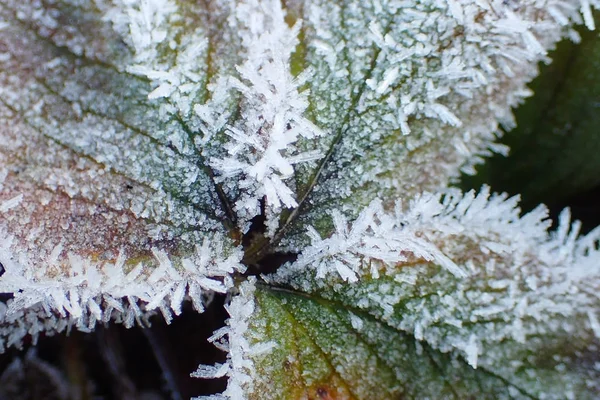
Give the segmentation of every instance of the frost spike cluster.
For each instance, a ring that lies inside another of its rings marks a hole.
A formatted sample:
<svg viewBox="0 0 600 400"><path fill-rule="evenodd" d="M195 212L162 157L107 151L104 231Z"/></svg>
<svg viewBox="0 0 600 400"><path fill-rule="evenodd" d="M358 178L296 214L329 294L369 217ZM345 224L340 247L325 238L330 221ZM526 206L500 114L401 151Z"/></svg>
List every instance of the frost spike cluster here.
<svg viewBox="0 0 600 400"><path fill-rule="evenodd" d="M0 261L4 267L0 288L0 293L14 293L14 298L5 304L0 304L0 351L4 350L5 345L20 345L23 338L30 334L36 342L39 334L45 332L61 332L68 326L74 326L83 331L91 331L98 322L120 321L129 328L136 323L142 324L153 311L158 309L168 323L172 318L172 314L180 315L182 302L189 298L198 312L203 312L205 301L210 300L213 293L225 293L233 284L231 277L235 272L242 272L246 269L240 262L242 255L238 248L226 255L223 248L223 238L218 236L208 239L189 257L173 260L162 250L152 249L154 259L129 267L125 266L126 259L122 252L114 262L96 262L66 251L61 245L57 245L44 262L32 265L12 247L16 244L13 237L4 236L0 250ZM66 260L62 257L66 252Z"/></svg>
<svg viewBox="0 0 600 400"><path fill-rule="evenodd" d="M385 213L381 201L375 200L363 211L350 226L341 212L335 210L332 214L335 230L329 237L323 239L314 228L309 228L307 233L311 239L312 244L303 250L297 261L281 270L277 279L282 283L286 281L285 276L294 271L303 271L309 269L316 269L316 279L323 279L332 273L337 273L343 280L351 283L356 281L368 270L375 278L379 277L379 268L393 268L398 264L407 260L407 254L437 263L458 277L465 277L466 273L440 251L430 242L418 236L411 227L406 225L402 215Z"/></svg>
<svg viewBox="0 0 600 400"><path fill-rule="evenodd" d="M297 45L301 21L297 21L291 29L284 20L285 14L279 1L256 1L240 2L235 11L235 21L245 53L245 61L236 68L240 78L232 77L219 81L241 94L241 114L238 122L225 127L225 134L229 137L225 146L226 154L221 157L211 157L211 165L219 175L219 181L227 183L225 187L230 187L233 179L240 179L238 190L242 191L235 203L235 210L243 225L260 213L260 200L265 196L267 216L273 216L284 208L292 208L298 205L294 190L289 181L294 172L294 165L318 160L324 155L317 151L304 152L294 146L299 138L315 139L326 134L304 116L308 103L308 92L299 90L309 77L308 70L295 77L290 72L290 58ZM195 110L201 118L209 119L210 107L198 105ZM224 89L215 86L214 91L218 92ZM276 227L272 226L271 235Z"/></svg>
<svg viewBox="0 0 600 400"><path fill-rule="evenodd" d="M248 393L252 393L254 374L254 368L252 359L268 353L273 350L274 344L266 340L252 345L248 339L248 333L249 325L255 309L254 293L255 289L255 279L251 278L239 286L239 293L231 299L226 309L230 317L227 321L227 326L216 331L209 340L223 350L228 352L227 362L223 364L209 365L202 365L190 376L205 379L213 379L225 376L229 377L227 388L223 394L197 397L193 400L209 400L246 399Z"/></svg>

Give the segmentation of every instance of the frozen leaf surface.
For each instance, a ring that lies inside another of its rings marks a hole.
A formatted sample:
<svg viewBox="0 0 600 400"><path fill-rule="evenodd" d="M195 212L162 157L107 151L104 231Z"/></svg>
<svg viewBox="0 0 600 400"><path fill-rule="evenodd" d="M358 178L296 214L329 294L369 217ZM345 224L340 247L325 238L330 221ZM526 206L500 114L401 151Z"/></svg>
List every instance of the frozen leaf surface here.
<svg viewBox="0 0 600 400"><path fill-rule="evenodd" d="M227 294L228 323L209 340L229 354L222 365L201 365L193 375L199 378L228 378L227 391L210 399L276 398L519 397L592 398L598 394L599 280L598 230L580 238L565 213L555 233L549 233L543 207L521 217L514 198L492 195L486 187L478 194L444 190L461 171L468 172L490 152L506 152L495 140L498 123L512 124L511 108L531 93L525 86L537 73L537 64L561 37L576 35L571 25L581 22L594 29L590 1L285 1L71 0L52 2L0 0L0 291L11 298L0 306L0 346L20 345L24 337L76 328L89 331L99 322L144 323L149 316L160 312L168 322L188 299L200 313L215 293Z"/></svg>
<svg viewBox="0 0 600 400"><path fill-rule="evenodd" d="M470 396L502 398L527 397L519 388L491 371L471 368L463 358L450 354L444 354L432 348L428 343L419 341L409 334L395 329L362 310L318 297L298 293L268 290L257 293L257 301L260 306L257 317L263 324L256 328L258 335L264 335L274 341L277 347L267 358L256 357L255 365L256 371L269 379L254 381L253 392L248 398L298 399L303 398L358 399L377 398L385 399L404 398L462 398Z"/></svg>
<svg viewBox="0 0 600 400"><path fill-rule="evenodd" d="M210 170L196 146L189 103L205 95L208 74L206 62L196 63L210 42L210 33L192 29L220 16L185 4L179 9L175 3L157 4L143 1L139 4L61 3L48 7L39 3L3 2L0 11L2 20L1 43L3 54L0 71L1 164L2 258L3 271L1 291L15 296L2 310L1 329L9 344L18 344L25 334L36 336L43 331L61 331L71 325L90 330L97 321L115 319L131 324L156 308L169 320L172 312L179 313L182 300L189 295L201 312L206 294L227 291L233 272L245 270L239 262L241 255L231 239L235 235ZM168 98L159 95L170 81L178 89ZM180 55L169 47L174 40L182 43ZM156 33L148 39L145 29Z"/></svg>
<svg viewBox="0 0 600 400"><path fill-rule="evenodd" d="M255 323L258 337L276 338L278 349L257 363L267 377L278 375L284 392L296 393L287 398L301 398L304 391L324 390L334 398L369 398L369 394L382 390L379 398L422 398L444 394L451 397L538 398L592 398L597 395L599 373L593 360L598 344L598 296L599 269L598 230L576 240L578 224L570 225L568 213L564 213L555 232L547 234L546 210L541 207L520 218L515 198L492 196L485 188L479 194L451 192L440 195L423 194L405 205L397 204L394 212L385 212L377 202L364 210L352 224L338 219L335 233L327 239L312 237L313 243L295 261L284 266L274 275L265 278L269 284L279 284L283 289L263 289L257 296L263 323Z"/></svg>

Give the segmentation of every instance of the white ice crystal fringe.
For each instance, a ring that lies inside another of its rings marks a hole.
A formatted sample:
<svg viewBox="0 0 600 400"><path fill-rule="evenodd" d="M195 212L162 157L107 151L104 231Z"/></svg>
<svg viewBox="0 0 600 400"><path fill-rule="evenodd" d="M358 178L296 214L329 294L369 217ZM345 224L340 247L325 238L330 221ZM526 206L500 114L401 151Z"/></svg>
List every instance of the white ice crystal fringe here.
<svg viewBox="0 0 600 400"><path fill-rule="evenodd" d="M221 158L213 157L210 162L222 181L238 178L241 195L235 204L235 210L242 223L248 222L251 218L260 213L260 200L265 196L268 215L274 215L284 207L297 207L297 202L293 189L287 181L294 173L294 164L306 163L322 158L323 154L319 152L303 152L294 145L300 138L313 139L325 134L303 115L308 106L308 91L298 91L309 77L307 71L295 78L290 72L290 58L297 45L301 21L297 21L291 29L284 19L284 12L279 1L250 1L237 4L235 19L239 36L245 49L246 59L237 69L240 78L230 77L221 82L241 94L241 117L237 123L226 127L225 131L230 140L225 146L227 154ZM205 120L212 118L209 110L201 106L196 108L198 115ZM216 87L215 91L222 90Z"/></svg>
<svg viewBox="0 0 600 400"><path fill-rule="evenodd" d="M61 245L56 246L44 264L32 266L28 263L25 255L13 249L13 239L4 233L0 246L0 262L4 267L4 272L0 278L0 293L10 293L14 297L5 304L0 304L0 353L6 346L19 345L25 335L31 335L35 341L41 332L60 332L71 327L84 331L92 330L98 321L117 320L129 327L136 323L143 323L147 314L159 310L168 323L173 315L180 315L182 301L189 298L198 312L203 312L205 299L215 292L224 293L232 286L232 275L236 272L243 272L245 268L240 262L242 255L240 249L234 249L227 254L222 248L223 238L218 236L207 239L196 250L196 254L172 261L163 250L152 249L156 266L139 263L127 272L125 255L121 253L114 263L95 262L64 251Z"/></svg>
<svg viewBox="0 0 600 400"><path fill-rule="evenodd" d="M256 279L250 278L239 286L239 293L233 296L226 308L230 317L227 321L227 326L218 330L209 340L229 352L226 364L206 365L200 365L196 371L190 375L194 377L208 379L219 378L228 375L228 384L226 389L222 394L196 397L192 400L206 400L219 399L242 400L247 398L247 394L252 392L254 376L254 368L252 358L259 355L263 355L271 350L275 345L271 342L264 342L252 344L248 341L246 333L255 310L254 292Z"/></svg>
<svg viewBox="0 0 600 400"><path fill-rule="evenodd" d="M444 197L425 195L410 203L408 216L423 236L435 243L443 244L443 250L451 259L463 259L464 267L472 269L472 278L458 283L434 301L419 299L407 303L408 312L402 320L394 322L402 329L419 333L420 337L442 351L461 350L474 368L480 363L479 356L488 367L503 357L502 352L496 353L493 348L510 339L523 344L532 336L579 331L581 335L586 330L596 334L595 316L599 309L597 293L600 277L600 230L578 238L580 223L570 223L568 209L562 213L556 230L548 234L549 221L545 207L539 207L520 218L516 198L508 199L504 196L491 196L486 188L479 194L451 192ZM455 315L467 315L470 323L479 322L469 329L461 328ZM446 277L433 278L433 284L449 287ZM503 325L486 322L500 316L507 323ZM456 330L447 328L458 322L459 326Z"/></svg>
<svg viewBox="0 0 600 400"><path fill-rule="evenodd" d="M600 228L578 238L579 222L571 224L568 209L561 214L555 231L547 232L551 221L547 219L547 210L542 206L521 217L517 197L509 198L505 195L490 195L489 188L485 187L478 193L451 190L436 194L425 193L406 204L398 202L393 212L385 212L377 201L365 209L353 223L348 224L338 211L333 217L337 229L330 238L321 239L313 229L309 231L313 242L295 262L284 266L273 276L264 277L269 281L287 284L306 292L338 287L360 307L372 310L389 325L413 334L417 340L426 340L432 347L445 352L458 350L474 368L483 363L489 368L506 357L502 349L494 351L508 341L513 341L524 345L530 336L587 331L597 336L600 332L598 286L600 279ZM362 276L379 277L381 272L399 284L396 288L385 282L371 286L334 285L340 278L360 285ZM434 276L430 274L432 264L443 267ZM393 268L397 262L402 267L402 261L410 261L411 265L404 268ZM469 273L455 276L454 269ZM494 323L494 318L501 318L505 323ZM403 312L396 309L401 303Z"/></svg>
<svg viewBox="0 0 600 400"><path fill-rule="evenodd" d="M437 263L458 277L466 277L467 273L446 256L431 242L421 236L421 232L403 212L400 204L393 213L386 213L380 200L374 200L350 225L341 212L335 210L332 216L336 232L323 240L314 228L309 228L308 233L312 243L302 251L297 261L282 268L276 275L276 281L285 282L287 277L308 268L316 270L316 279L322 279L333 273L339 275L344 281L355 282L364 274L370 273L377 279L381 267L392 269L398 264L408 260L409 256Z"/></svg>
<svg viewBox="0 0 600 400"><path fill-rule="evenodd" d="M377 96L388 94L390 104L394 104L398 111L398 126L405 135L412 131L406 121L409 116L435 118L448 125L459 127L464 124L450 108L456 105L447 104L448 95L457 94L466 99L478 100L482 88L501 84L505 76L517 77L524 84L529 79L527 63L535 68L535 61L541 60L561 35L561 29L572 22L581 23L581 16L589 29L595 29L592 13L592 4L597 7L599 3L594 0L561 1L549 0L519 4L472 1L431 1L408 5L398 2L390 2L385 8L399 10L400 19L409 18L402 25L402 30L385 33L384 21L372 21L369 26L372 41L379 47L388 65L383 71L380 78L370 78L367 83ZM439 68L421 65L434 52L440 63ZM505 106L489 103L496 113L506 113ZM450 33L459 28L461 39L454 44ZM444 27L446 35L434 29L435 25ZM510 94L516 98L511 103L526 92ZM436 46L445 43L442 51ZM400 87L396 92L389 88Z"/></svg>

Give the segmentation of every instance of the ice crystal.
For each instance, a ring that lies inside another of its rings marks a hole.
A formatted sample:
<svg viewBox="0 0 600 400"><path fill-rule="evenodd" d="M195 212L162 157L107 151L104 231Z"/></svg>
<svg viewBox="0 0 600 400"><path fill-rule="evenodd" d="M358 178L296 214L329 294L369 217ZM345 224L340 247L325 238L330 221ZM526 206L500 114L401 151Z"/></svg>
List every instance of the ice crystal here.
<svg viewBox="0 0 600 400"><path fill-rule="evenodd" d="M173 313L177 315L181 314L181 304L187 297L198 312L204 311L204 302L210 299L213 293L225 293L232 285L231 276L236 272L243 272L246 268L240 263L241 253L235 249L226 257L223 248L224 237L207 238L189 257L171 260L164 251L152 249L154 260L127 266L125 254L120 253L114 263L93 261L67 251L59 243L44 261L33 262L14 250L15 241L13 237L5 236L2 241L0 261L4 267L0 288L1 293L13 293L14 297L5 304L0 315L1 348L5 349L5 337L9 345L20 344L22 338L30 334L36 342L39 334L45 331L60 332L72 325L84 331L92 330L99 321L118 320L130 328L135 322L142 324L148 313L159 310L166 321L170 321Z"/></svg>
<svg viewBox="0 0 600 400"><path fill-rule="evenodd" d="M392 267L406 260L406 253L414 254L427 260L434 261L443 266L457 276L464 277L466 273L445 256L429 241L420 237L424 232L415 232L407 219L399 211L394 215L388 215L384 212L381 201L375 201L360 213L350 228L347 221L339 211L334 211L332 217L335 228L335 232L326 239L322 239L314 228L309 229L308 234L311 238L312 244L304 249L297 261L291 265L280 269L278 279L284 282L288 279L284 277L294 271L302 271L315 268L317 278L325 278L327 274L336 271L345 281L354 282L358 281L358 276L364 272L365 264L370 265L370 272L377 278L379 274L378 269L380 265L373 264L370 260L378 260L382 265Z"/></svg>
<svg viewBox="0 0 600 400"><path fill-rule="evenodd" d="M597 0L481 1L430 0L408 1L254 0L190 2L178 0L73 0L50 2L0 1L0 292L12 296L0 305L0 350L21 345L24 338L76 329L90 331L99 323L143 324L157 312L169 323L187 300L201 313L216 292L227 295L228 321L209 340L228 354L225 364L202 365L192 375L199 378L229 378L226 391L205 399L332 397L382 398L498 395L502 397L576 398L600 393L598 368L589 365L600 339L598 284L600 280L600 229L581 237L565 210L553 232L543 206L521 216L517 198L491 194L489 188L466 193L446 188L461 171L470 173L483 156L508 150L496 142L499 125L513 126L511 109L532 93L525 86L537 73L537 65L562 37L578 40L575 23L594 29L593 8L600 5ZM247 265L262 266L276 252L285 261L275 272L246 277Z"/></svg>
<svg viewBox="0 0 600 400"><path fill-rule="evenodd" d="M262 2L256 1L240 4L236 10L235 19L239 36L248 58L236 68L240 78L230 77L221 81L241 94L242 98L240 105L242 112L238 123L224 127L229 140L225 147L227 153L222 157L212 157L211 164L223 182L239 176L238 190L242 192L234 208L247 231L250 219L261 213L259 201L264 197L269 218L276 218L283 207L292 208L298 205L293 189L286 184L293 176L295 164L310 162L322 158L323 154L317 151L299 151L296 146L299 137L311 139L324 135L323 131L304 116L308 103L308 92L299 90L305 83L311 71L306 71L300 76L293 77L290 70L290 57L297 45L301 22L297 22L292 28L284 21L284 12L279 1ZM200 116L208 110L200 107L199 112ZM214 91L223 90L215 87ZM269 230L273 233L275 226Z"/></svg>
<svg viewBox="0 0 600 400"><path fill-rule="evenodd" d="M197 397L198 400L206 400L216 398L231 399L244 399L247 393L253 392L253 364L251 358L267 353L273 348L274 344L264 340L256 344L250 343L249 325L254 312L255 304L254 296L255 288L255 280L251 278L239 286L239 294L232 298L231 302L226 307L229 317L226 327L217 331L208 341L218 342L220 347L228 351L228 359L225 364L209 365L201 365L191 376L206 379L230 376L226 391L220 396Z"/></svg>

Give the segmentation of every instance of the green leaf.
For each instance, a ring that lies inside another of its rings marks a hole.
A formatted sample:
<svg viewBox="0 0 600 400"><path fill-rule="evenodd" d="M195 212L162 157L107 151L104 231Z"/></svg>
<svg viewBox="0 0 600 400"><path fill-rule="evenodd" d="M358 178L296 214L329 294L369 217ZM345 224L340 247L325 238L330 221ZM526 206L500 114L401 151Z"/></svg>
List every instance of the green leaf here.
<svg viewBox="0 0 600 400"><path fill-rule="evenodd" d="M321 298L290 291L266 289L256 292L258 309L256 316L257 335L262 335L275 343L275 348L269 356L255 360L255 367L260 377L254 382L254 398L300 399L305 398L341 399L454 397L459 398L467 395L500 396L509 392L509 386L499 378L487 372L470 368L465 361L439 352L401 331L394 329L362 310ZM269 392L272 397L260 397Z"/></svg>
<svg viewBox="0 0 600 400"><path fill-rule="evenodd" d="M336 233L326 239L316 239L295 262L286 264L274 275L264 277L270 286L258 285L256 293L256 312L246 336L255 342L273 342L275 347L270 353L252 357L256 368L253 393L263 393L266 386L274 386L274 398L302 398L320 390L334 398L391 398L569 398L596 398L600 376L596 364L597 337L583 326L594 326L598 300L594 293L597 283L595 276L574 277L586 265L597 265L597 252L585 246L585 237L579 245L568 246L577 229L570 233L565 213L556 235L547 236L543 208L519 218L514 199L492 197L484 191L478 195L418 198L390 218L373 204L351 224L336 220ZM359 276L353 280L343 269L349 268ZM467 271L467 277L456 274L460 270ZM565 270L566 259L573 265ZM435 246L430 248L421 238Z"/></svg>
<svg viewBox="0 0 600 400"><path fill-rule="evenodd" d="M566 393L578 393L578 398L595 399L595 391L590 392L586 385L598 378L597 374L574 365L565 371L555 367L560 363L539 354L533 349L521 352L522 359L511 358L519 367L511 375L506 368L483 366L474 369L462 357L432 348L430 344L391 326L380 318L357 307L347 299L343 302L297 292L263 288L256 292L257 310L253 324L255 328L254 335L270 340L276 346L268 355L255 358L256 375L253 390L249 398L298 399L305 398L350 399L435 398L541 398L543 392L559 399ZM560 353L575 350L566 338L557 344ZM575 372L572 367L583 370Z"/></svg>

